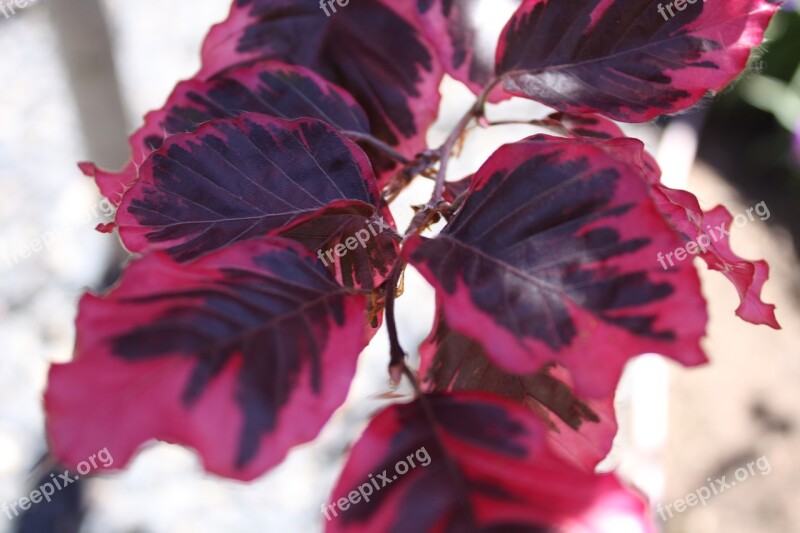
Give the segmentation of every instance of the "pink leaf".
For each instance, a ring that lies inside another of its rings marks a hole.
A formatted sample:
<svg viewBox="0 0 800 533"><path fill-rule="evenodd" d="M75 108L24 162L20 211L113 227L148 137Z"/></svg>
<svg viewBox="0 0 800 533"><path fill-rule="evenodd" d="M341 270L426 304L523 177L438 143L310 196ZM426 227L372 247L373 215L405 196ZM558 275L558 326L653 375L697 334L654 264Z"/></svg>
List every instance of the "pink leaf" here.
<svg viewBox="0 0 800 533"><path fill-rule="evenodd" d="M342 260L334 257L329 264L322 255L319 259L341 274L342 281L349 285L371 287L381 282L396 257L397 245L392 236L393 222L390 212L380 198L369 162L361 150L326 123L311 119L288 121L248 112L235 118L209 121L192 133L173 135L141 165L137 182L125 195L116 219L124 245L134 252L165 250L180 261L189 260L238 241L265 235L284 234L297 240L313 251L326 251L379 221L389 227L389 232L372 232L362 247L357 247Z"/></svg>
<svg viewBox="0 0 800 533"><path fill-rule="evenodd" d="M724 206L718 206L710 211L703 211L696 197L688 191L666 187L660 182L661 172L655 160L636 142L620 139L613 142L599 144L612 156L637 165L642 169L644 178L651 184L651 193L657 206L683 238L685 243L696 243L697 255L704 260L710 269L719 271L731 281L740 296L740 304L735 313L744 320L756 324L764 324L777 329L781 329L774 314L775 306L761 301L761 292L769 274L769 267L765 261L749 261L741 258L731 250L729 233L733 216ZM673 257L665 255L676 249L663 250L659 260L664 268L674 267Z"/></svg>
<svg viewBox="0 0 800 533"><path fill-rule="evenodd" d="M334 2L299 2L295 0L237 0L233 5L228 19L212 28L203 45L203 66L199 76L207 79L235 66L263 59L276 59L288 63L308 67L352 94L368 115L372 134L395 148L408 158L425 149L425 133L437 116L440 99L438 88L444 74L435 50L423 33L413 2L385 0L352 0L345 8ZM393 162L382 157L372 159L382 184L386 182L396 168ZM321 6L328 9L327 17Z"/></svg>
<svg viewBox="0 0 800 533"><path fill-rule="evenodd" d="M648 517L646 505L638 495L627 489L612 475L597 476L562 460L547 447L541 421L527 409L512 402L484 394L457 394L444 396L427 395L422 399L431 409L426 409L420 401L389 407L373 419L354 448L331 497L331 505L322 509L329 519L325 530L330 533L360 533L390 531L442 533L451 531L485 533L516 532L539 533L618 533L622 530L639 533L652 533L656 530Z"/></svg>
<svg viewBox="0 0 800 533"><path fill-rule="evenodd" d="M744 320L756 324L765 324L776 329L780 328L774 313L774 305L764 303L761 299L761 289L768 278L769 267L765 261L748 261L736 255L731 248L728 232L731 226L732 216L726 208L719 206L710 211L703 211L696 197L688 191L672 189L660 184L661 172L655 160L637 143L620 139L610 143L599 143L609 154L639 166L652 188L651 192L657 206L683 237L685 242L700 242L704 245L698 254L707 264L710 269L719 271L729 279L739 294L741 303L735 314ZM616 124L600 116L573 116L562 114L555 114L548 118L566 129L567 133L575 137L606 139L625 136ZM674 264L671 257L660 259L665 269ZM664 255L674 250L663 250Z"/></svg>
<svg viewBox="0 0 800 533"><path fill-rule="evenodd" d="M91 163L81 163L81 168L87 176L94 177L103 195L118 205L124 192L133 185L137 176L136 170L153 151L161 147L165 138L175 134L192 132L209 120L235 117L247 112L253 112L285 119L308 117L323 120L339 129L365 133L369 131L368 118L349 94L305 68L292 66L273 61L264 61L242 68L232 70L209 81L193 79L179 83L162 108L146 115L144 125L131 136L130 141L132 161L120 172L109 172L98 169Z"/></svg>
<svg viewBox="0 0 800 533"><path fill-rule="evenodd" d="M705 330L707 315L696 272L689 262L665 272L656 260L658 251L674 249L683 242L655 206L640 167L612 157L592 141L538 135L498 150L476 174L462 209L435 239L411 238L402 253L437 290L448 324L456 331L479 342L493 362L512 373L532 373L553 362L563 366L572 374L579 397L608 397L615 388L625 363L634 355L656 351L691 366L706 361L698 343Z"/></svg>
<svg viewBox="0 0 800 533"><path fill-rule="evenodd" d="M674 113L693 105L710 90L717 91L729 84L746 66L751 50L760 44L766 27L780 4L774 0L717 0L687 4L671 17L659 13L659 3L648 0L627 0L623 2L604 0L574 0L569 2L546 0L525 0L505 29L498 48L496 73L504 78L506 89L516 95L528 97L562 111L574 113L599 113L625 122L643 122L662 114Z"/></svg>
<svg viewBox="0 0 800 533"><path fill-rule="evenodd" d="M365 296L339 286L326 270L291 241L273 239L241 243L188 264L178 264L163 253L156 253L130 264L118 285L106 295L86 295L80 302L75 361L52 366L45 401L52 453L66 465L73 466L105 446L115 459L114 468L123 468L142 445L155 439L196 448L209 472L237 479L251 480L283 460L290 447L313 439L345 397L355 370L357 357L365 345Z"/></svg>

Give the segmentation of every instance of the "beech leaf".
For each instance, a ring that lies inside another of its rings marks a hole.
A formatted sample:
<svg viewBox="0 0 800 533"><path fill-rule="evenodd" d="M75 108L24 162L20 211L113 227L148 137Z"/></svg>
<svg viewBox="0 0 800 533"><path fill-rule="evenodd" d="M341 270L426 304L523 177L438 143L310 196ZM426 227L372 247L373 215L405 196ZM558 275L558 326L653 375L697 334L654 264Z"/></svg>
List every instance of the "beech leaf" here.
<svg viewBox="0 0 800 533"><path fill-rule="evenodd" d="M621 3L602 0L573 0L569 2L545 0L525 0L504 29L497 52L496 74L502 78L506 89L513 94L531 98L561 111L576 113L597 113L626 122L644 122L662 114L675 113L692 105L710 91L718 91L730 83L746 66L751 50L760 44L766 27L780 4L778 0L718 0L686 4L671 17L658 11L659 3L648 0L627 0Z"/></svg>
<svg viewBox="0 0 800 533"><path fill-rule="evenodd" d="M51 367L45 401L52 453L67 466L74 466L105 446L114 457L113 468L123 468L140 446L155 439L196 448L208 471L235 479L252 480L283 460L290 447L312 440L345 397L355 371L357 357L366 344L366 296L338 284L323 266L291 240L265 239L234 245L189 264L179 264L160 251L130 264L117 286L105 295L88 294L81 300L77 322L78 334L74 362Z"/></svg>
<svg viewBox="0 0 800 533"><path fill-rule="evenodd" d="M526 408L492 395L459 393L450 395L427 395L421 400L389 407L374 418L352 450L348 461L331 497L330 502L353 501L354 490L357 502L343 510L339 507L327 508L327 533L369 533L379 531L509 533L584 533L620 533L622 524L628 532L653 533L655 529L644 501L612 475L595 475L562 460L550 450L544 437L542 422ZM373 488L367 500L360 496Z"/></svg>
<svg viewBox="0 0 800 533"><path fill-rule="evenodd" d="M640 167L614 158L593 141L538 135L500 148L475 175L462 208L436 238L411 237L402 253L436 289L448 324L458 332L479 342L493 362L512 373L532 373L553 362L564 366L574 378L577 395L590 398L607 397L613 392L626 362L636 354L659 352L690 366L706 361L698 342L705 332L707 315L696 272L689 260L665 272L656 260L658 252L682 246L682 240L656 208Z"/></svg>

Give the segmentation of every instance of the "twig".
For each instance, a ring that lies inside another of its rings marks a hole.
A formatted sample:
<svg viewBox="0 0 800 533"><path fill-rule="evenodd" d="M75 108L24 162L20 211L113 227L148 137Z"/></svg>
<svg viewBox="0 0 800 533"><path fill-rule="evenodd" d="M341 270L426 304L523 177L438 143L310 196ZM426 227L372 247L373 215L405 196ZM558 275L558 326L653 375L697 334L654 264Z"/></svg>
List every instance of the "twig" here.
<svg viewBox="0 0 800 533"><path fill-rule="evenodd" d="M399 383L402 370L405 366L405 361L406 353L400 345L395 317L395 302L397 290L397 286L401 274L406 266L404 260L398 259L391 272L386 280L385 293L385 303L386 321L390 344L390 361L389 366L390 378L394 384Z"/></svg>
<svg viewBox="0 0 800 533"><path fill-rule="evenodd" d="M443 196L447 169L455 147L472 120L483 116L485 105L490 93L501 80L495 79L486 86L471 108L468 111L459 121L454 129L443 144L437 151L439 154L440 164L433 193L428 205L429 209L436 209L442 200Z"/></svg>
<svg viewBox="0 0 800 533"><path fill-rule="evenodd" d="M442 205L447 168L449 161L459 140L472 120L483 116L486 101L494 88L501 80L496 79L487 85L466 114L459 121L454 129L443 144L438 149L425 152L428 160L433 161L438 159L440 163L436 176L434 190L428 204L419 210L413 218L405 234L405 238L418 233L437 217ZM408 372L405 362L406 354L399 342L395 317L395 304L397 284L406 264L401 258L395 265L385 282L385 301L386 321L390 344L390 359L389 370L391 382L398 383L403 372ZM344 132L354 138L360 138L365 136L354 132ZM367 136L363 139L371 143L374 138ZM421 394L417 386L417 395Z"/></svg>

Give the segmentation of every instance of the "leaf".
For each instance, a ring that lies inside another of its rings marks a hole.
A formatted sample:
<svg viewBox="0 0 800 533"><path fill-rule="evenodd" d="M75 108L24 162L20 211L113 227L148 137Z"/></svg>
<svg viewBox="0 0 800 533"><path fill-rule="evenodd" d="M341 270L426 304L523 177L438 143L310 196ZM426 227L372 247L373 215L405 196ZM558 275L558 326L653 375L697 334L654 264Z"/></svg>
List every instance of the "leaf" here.
<svg viewBox="0 0 800 533"><path fill-rule="evenodd" d="M448 74L467 85L476 94L480 94L483 89L494 77L494 66L497 42L503 27L520 4L522 0L514 0L501 2L482 0L417 0L417 8L421 15L427 36L436 44L442 62Z"/></svg>
<svg viewBox="0 0 800 533"><path fill-rule="evenodd" d="M640 167L646 179L651 185L651 193L658 208L687 242L710 242L697 255L706 262L710 269L719 271L731 281L740 296L740 305L735 313L744 320L756 324L765 324L780 330L780 326L775 317L775 305L763 303L761 296L762 287L769 277L769 266L764 260L748 261L735 254L731 249L729 232L733 217L725 207L719 206L710 211L703 211L695 195L688 191L666 187L661 182L661 171L654 158L645 151L639 143L625 142L598 144L611 155ZM547 126L573 138L608 140L626 137L617 124L599 115L574 115L563 113L553 113L542 122ZM469 185L471 178L446 184L445 199L451 202ZM664 267L669 263L665 258Z"/></svg>
<svg viewBox="0 0 800 533"><path fill-rule="evenodd" d="M120 172L116 173L100 170L90 163L82 163L81 167L85 174L95 178L103 194L117 204L126 190L132 186L136 178L136 170L151 153L161 147L165 138L173 134L193 132L202 124L214 119L235 117L249 111L284 119L315 118L325 121L341 130L363 132L370 131L367 116L349 94L318 76L310 70L273 61L264 61L228 72L209 81L191 79L178 84L163 107L146 115L144 125L130 137L132 162Z"/></svg>
<svg viewBox="0 0 800 533"><path fill-rule="evenodd" d="M281 231L280 235L304 244L306 248L316 253L318 258L344 285L372 289L378 287L386 278L397 259L399 254L399 240L389 208L382 204L376 213L371 215L358 208L326 209L322 214L297 225Z"/></svg>
<svg viewBox="0 0 800 533"><path fill-rule="evenodd" d="M735 254L731 248L729 233L732 227L733 216L726 208L720 205L709 211L703 211L696 197L688 191L676 190L659 184L654 187L657 205L668 216L670 221L682 234L687 243L695 242L696 246L702 245L697 255L707 263L709 269L718 271L731 281L739 294L740 304L735 314L747 322L760 325L767 325L775 329L781 329L775 315L775 306L764 302L761 298L762 289L769 276L769 267L765 260L748 261ZM673 262L670 256L664 260L665 265Z"/></svg>
<svg viewBox="0 0 800 533"><path fill-rule="evenodd" d="M427 395L422 399L431 406L428 413L420 401L391 406L374 418L352 450L348 461L331 497L332 506L322 507L330 519L325 526L328 533L394 531L426 532L539 533L572 532L620 533L621 529L638 533L655 531L642 498L621 485L613 475L596 476L561 460L547 448L541 421L525 408L503 399L484 394ZM347 506L343 511L337 504L344 501Z"/></svg>
<svg viewBox="0 0 800 533"><path fill-rule="evenodd" d="M93 179L103 197L107 198L114 206L118 206L124 193L135 181L137 177L137 167L131 160L120 171L109 171L98 168L93 162L82 162L78 163L79 170L86 176ZM113 226L109 229L113 230Z"/></svg>
<svg viewBox="0 0 800 533"><path fill-rule="evenodd" d="M683 245L679 235L672 229L651 200L649 187L637 166L613 158L594 141L564 139L540 135L500 148L476 174L463 207L435 239L410 238L402 253L436 289L450 328L479 342L493 362L511 373L528 374L554 362L566 368L575 381L576 394L589 398L607 397L613 392L626 361L639 353L659 352L690 366L706 361L698 342L704 333L707 317L697 275L689 261L665 272L657 261L657 253Z"/></svg>
<svg viewBox="0 0 800 533"><path fill-rule="evenodd" d="M561 111L573 113L598 113L624 122L643 122L662 114L674 113L693 105L710 90L717 91L729 84L746 66L751 49L760 44L765 29L780 2L772 0L729 0L683 4L685 9L670 17L659 13L658 4L649 0L630 0L626 2L612 2L605 0L576 0L568 3L543 0L525 0L504 30L498 49L496 73L503 78L506 90L516 95L531 98Z"/></svg>
<svg viewBox="0 0 800 533"><path fill-rule="evenodd" d="M345 397L361 350L366 345L364 325L366 307L365 296L340 286L317 261L289 240L266 239L238 244L189 264L178 264L161 251L134 262L126 269L119 284L105 296L88 294L81 300L77 322L78 332L74 362L52 366L45 398L48 432L55 457L71 467L105 446L115 459L114 468L122 468L142 444L155 439L196 448L209 472L241 480L253 479L281 461L292 446L312 440Z"/></svg>
<svg viewBox="0 0 800 533"><path fill-rule="evenodd" d="M721 205L709 211L703 211L695 195L688 191L666 187L661 182L661 171L656 162L638 143L623 142L601 144L611 156L638 166L651 187L651 193L658 208L683 238L685 243L695 243L696 254L712 269L720 272L731 281L740 296L740 304L735 313L745 321L780 329L775 314L775 306L761 301L761 291L769 276L769 266L764 260L748 261L735 254L731 249L729 232L733 218L730 212ZM671 268L674 264L672 257L667 255L671 250L665 250L659 260L663 268ZM595 128L610 132L617 127L603 118ZM740 214L743 218L749 215Z"/></svg>
<svg viewBox="0 0 800 533"><path fill-rule="evenodd" d="M551 366L537 372L525 375L515 375L504 371L491 362L480 344L452 330L439 310L436 323L429 336L420 347L420 372L425 389L430 392L473 391L490 392L526 406L546 423L548 431L546 435L556 453L591 472L610 452L618 428L615 416L613 395L599 400L583 400L575 394L569 374L562 368Z"/></svg>
<svg viewBox="0 0 800 533"><path fill-rule="evenodd" d="M255 112L288 120L305 117L320 119L341 130L367 132L369 128L368 120L364 112L350 95L306 68L288 65L275 61L263 61L249 66L229 71L209 81L192 80L180 83L173 92L164 108L148 114L145 119L145 126L134 135L135 144L143 148L143 154L160 148L166 134L189 132L196 130L198 125L216 118L232 118L247 112Z"/></svg>
<svg viewBox="0 0 800 533"><path fill-rule="evenodd" d="M337 10L326 4L331 15L326 17L319 2L299 2L295 0L237 0L233 5L228 19L212 28L203 46L203 66L199 76L209 78L234 66L264 59L274 59L309 68L351 93L367 113L373 135L393 146L405 156L412 157L425 148L425 133L437 116L440 99L438 89L443 73L434 49L420 30L414 3L385 0L353 0L343 8L335 2L330 2ZM395 166L393 162L382 159L372 159L383 185Z"/></svg>
<svg viewBox="0 0 800 533"><path fill-rule="evenodd" d="M173 135L141 165L137 183L125 194L116 219L124 244L133 252L165 250L180 261L190 260L238 241L260 236L287 232L314 251L320 246L333 246L368 225L371 220L383 219L391 230L393 223L389 209L381 202L367 157L361 150L323 121L308 119L288 121L248 112L235 118L206 122L193 133ZM372 262L353 264L345 273L346 284L371 285L370 266L384 276L397 253L391 233L382 233L370 241L371 250L360 255L350 255L349 261L364 259Z"/></svg>

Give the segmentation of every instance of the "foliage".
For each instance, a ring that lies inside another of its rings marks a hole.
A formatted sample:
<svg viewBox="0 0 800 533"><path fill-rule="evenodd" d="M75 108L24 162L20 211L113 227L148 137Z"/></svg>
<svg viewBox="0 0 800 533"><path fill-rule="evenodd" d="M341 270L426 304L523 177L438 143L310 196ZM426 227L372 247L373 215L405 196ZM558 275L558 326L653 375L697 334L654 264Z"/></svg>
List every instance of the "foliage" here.
<svg viewBox="0 0 800 533"><path fill-rule="evenodd" d="M706 362L700 344L708 319L698 277L690 260L663 269L655 257L696 239L708 224L729 229L732 216L722 207L703 213L694 195L662 186L659 169L639 141L626 138L612 120L638 122L681 111L730 83L744 68L778 5L768 0L722 0L694 4L666 22L650 1L523 0L508 22L494 51L480 48L476 0L357 0L327 17L315 2L295 0L235 0L228 19L212 28L203 46L201 72L178 85L162 109L152 112L131 139L131 163L118 173L80 165L119 208L113 226L134 257L116 286L104 294L87 294L80 303L74 361L52 367L45 399L53 454L69 465L106 446L123 467L143 444L155 439L193 447L210 473L250 481L280 463L291 447L313 439L345 397L360 353L384 321L392 343L388 370L395 383L405 376L416 389L414 401L390 406L375 417L353 449L332 501L424 445L432 465L419 468L328 523L329 531L614 531L622 523L650 532L645 504L612 475L595 476L593 469L609 451L616 427L612 400L623 366L636 355L654 351L689 366ZM555 109L547 118L520 120L552 131L500 147L473 176L447 182L449 162L471 124L491 127L484 104L513 96L534 99ZM436 288L437 323L421 347L420 373L408 367L393 314L399 281L410 264ZM742 298L737 313L746 321L778 327L773 308L759 298L769 267L736 257L725 238L697 254L731 280ZM477 99L441 147L427 148L424 136L439 112L439 85L446 73L468 85ZM418 176L434 179L433 194L401 234L388 206ZM448 223L436 237L425 233L442 217Z"/></svg>

